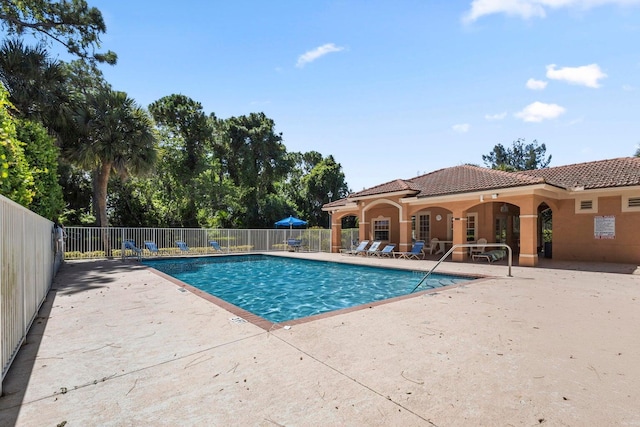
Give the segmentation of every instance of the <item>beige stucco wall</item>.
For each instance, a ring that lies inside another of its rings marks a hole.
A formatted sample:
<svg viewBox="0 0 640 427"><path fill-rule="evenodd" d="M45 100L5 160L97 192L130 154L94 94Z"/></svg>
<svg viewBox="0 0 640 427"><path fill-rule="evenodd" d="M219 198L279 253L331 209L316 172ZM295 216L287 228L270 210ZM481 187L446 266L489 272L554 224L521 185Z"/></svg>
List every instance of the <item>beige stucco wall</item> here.
<svg viewBox="0 0 640 427"><path fill-rule="evenodd" d="M357 206L336 214L334 219L339 223L339 218L348 215L357 215L360 221L360 239L373 240L373 220L377 218L390 218L390 237L388 243L395 243L401 251L411 249L411 217L428 211L431 215L431 238L436 237L442 240L449 240L447 215L457 217L477 213L477 238L486 238L490 243L496 241L495 228L496 217L506 217L507 242L519 256L520 265L536 265L538 251L542 246L538 212L539 206L544 202L552 209L553 233L552 251L553 259L564 260L630 263L640 264L640 212L622 212L622 196L601 195L587 196L597 200L597 213L576 213L575 200L558 198L554 195L522 194L501 195L497 200L486 200L480 203L469 200L453 200L431 205L419 203L403 203L400 196L360 201ZM595 216L615 216L615 239L594 239L594 220ZM519 217L519 234L514 231L514 220ZM466 227L466 221L455 221L453 226ZM461 241L465 239L465 233L459 229L457 238ZM506 213L499 210L505 202L510 210ZM340 243L337 239L332 248L337 251ZM457 260L464 259L461 250ZM442 217L440 221L435 220L438 214Z"/></svg>
<svg viewBox="0 0 640 427"><path fill-rule="evenodd" d="M640 212L622 212L622 199L619 195L610 197L599 197L597 201L598 205L597 213L575 214L575 200L563 200L558 203L558 209L553 210L553 259L568 260L613 262L640 264ZM615 239L594 239L594 217L607 215L615 216Z"/></svg>
<svg viewBox="0 0 640 427"><path fill-rule="evenodd" d="M390 220L390 236L388 241L383 241L384 244L391 243L399 244L400 239L400 230L398 216L398 208L397 206L385 203L380 203L372 207L366 211L367 226L365 234L367 240L373 240L374 238L373 228L374 220L378 219L387 218Z"/></svg>

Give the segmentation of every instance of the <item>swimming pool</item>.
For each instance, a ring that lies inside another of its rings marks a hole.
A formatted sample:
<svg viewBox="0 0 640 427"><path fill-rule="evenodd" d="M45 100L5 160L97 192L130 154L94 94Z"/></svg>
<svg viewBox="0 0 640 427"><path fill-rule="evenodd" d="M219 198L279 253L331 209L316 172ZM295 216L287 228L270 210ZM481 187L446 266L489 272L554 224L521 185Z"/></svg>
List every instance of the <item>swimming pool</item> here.
<svg viewBox="0 0 640 427"><path fill-rule="evenodd" d="M231 255L227 256L152 260L144 260L145 264L203 291L270 321L278 323L409 294L426 273L394 269L264 255ZM474 279L467 277L438 274L432 274L420 288L421 290L446 286Z"/></svg>

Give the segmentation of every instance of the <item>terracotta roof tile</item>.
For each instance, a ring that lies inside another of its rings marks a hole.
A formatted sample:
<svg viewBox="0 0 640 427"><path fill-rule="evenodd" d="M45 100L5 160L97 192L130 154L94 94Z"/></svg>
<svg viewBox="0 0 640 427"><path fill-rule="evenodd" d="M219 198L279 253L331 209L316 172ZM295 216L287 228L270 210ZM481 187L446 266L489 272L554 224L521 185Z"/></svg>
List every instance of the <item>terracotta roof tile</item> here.
<svg viewBox="0 0 640 427"><path fill-rule="evenodd" d="M349 198L355 198L373 195L381 194L404 191L414 192L416 193L420 191L420 188L409 180L396 179L396 180L381 184L349 195Z"/></svg>
<svg viewBox="0 0 640 427"><path fill-rule="evenodd" d="M479 167L470 165L464 165L443 169L436 171L409 180L416 184L421 190L417 197L424 197L495 189L513 187L536 184L544 182L541 178L524 175L519 173L507 172Z"/></svg>
<svg viewBox="0 0 640 427"><path fill-rule="evenodd" d="M403 191L418 197L426 197L480 191L488 191L497 189L546 183L558 187L568 189L582 185L584 189L607 188L640 185L640 157L627 157L518 172L507 172L469 165L464 165L441 169L430 173L406 180L399 179L378 185L349 195L348 199L356 199L362 197ZM347 199L343 199L324 206L337 206L344 205Z"/></svg>
<svg viewBox="0 0 640 427"><path fill-rule="evenodd" d="M586 189L607 188L640 185L640 157L627 157L561 166L521 172L530 176L542 177L550 184L567 189L578 186L582 186Z"/></svg>

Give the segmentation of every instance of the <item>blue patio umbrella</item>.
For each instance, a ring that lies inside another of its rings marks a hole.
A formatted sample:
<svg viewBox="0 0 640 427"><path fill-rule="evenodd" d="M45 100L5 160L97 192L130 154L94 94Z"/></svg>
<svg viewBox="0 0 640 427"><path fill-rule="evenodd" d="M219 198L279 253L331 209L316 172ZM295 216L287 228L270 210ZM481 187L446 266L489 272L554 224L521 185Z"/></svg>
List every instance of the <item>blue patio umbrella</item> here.
<svg viewBox="0 0 640 427"><path fill-rule="evenodd" d="M294 227L298 227L307 225L307 222L301 219L291 216L287 217L289 218L285 218L276 222L275 221L275 226L278 227L287 227L291 228Z"/></svg>
<svg viewBox="0 0 640 427"><path fill-rule="evenodd" d="M275 223L276 228L281 227L286 227L288 226L290 230L289 235L290 236L291 235L291 231L293 227L299 227L307 225L307 222L301 219L294 217L290 215L288 218L285 218L276 222Z"/></svg>

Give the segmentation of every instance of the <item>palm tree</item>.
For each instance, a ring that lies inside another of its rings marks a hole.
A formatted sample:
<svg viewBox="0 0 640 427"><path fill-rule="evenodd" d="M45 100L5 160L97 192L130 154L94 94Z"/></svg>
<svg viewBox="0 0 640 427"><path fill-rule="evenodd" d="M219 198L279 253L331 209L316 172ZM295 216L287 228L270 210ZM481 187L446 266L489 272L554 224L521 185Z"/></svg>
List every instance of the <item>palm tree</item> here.
<svg viewBox="0 0 640 427"><path fill-rule="evenodd" d="M50 59L48 52L42 44L34 47L24 45L21 39L7 39L0 46L0 80L5 86L9 92L11 101L20 117L41 121L51 129L51 124L59 120L68 102L67 85L68 74L62 64L58 61Z"/></svg>
<svg viewBox="0 0 640 427"><path fill-rule="evenodd" d="M74 119L80 136L76 145L67 151L69 158L85 169L92 171L94 212L98 226L103 227L103 240L106 255L110 257L110 246L105 230L108 225L107 210L107 188L111 172L116 171L123 180L130 174L136 175L149 171L154 165L156 158L156 140L151 119L147 112L137 105L126 93L106 89L95 94L88 94L85 104L76 109Z"/></svg>

